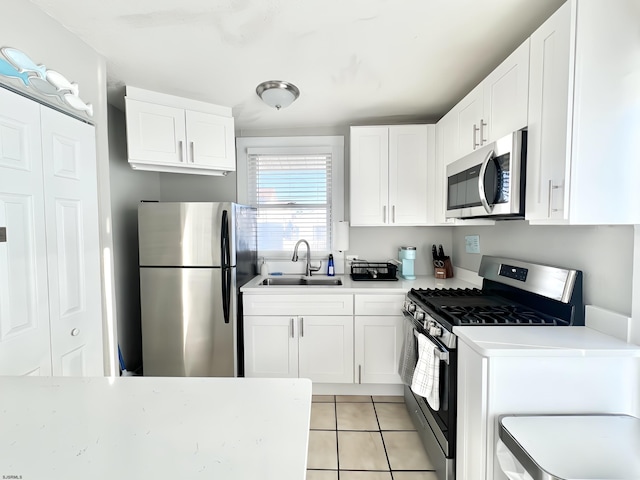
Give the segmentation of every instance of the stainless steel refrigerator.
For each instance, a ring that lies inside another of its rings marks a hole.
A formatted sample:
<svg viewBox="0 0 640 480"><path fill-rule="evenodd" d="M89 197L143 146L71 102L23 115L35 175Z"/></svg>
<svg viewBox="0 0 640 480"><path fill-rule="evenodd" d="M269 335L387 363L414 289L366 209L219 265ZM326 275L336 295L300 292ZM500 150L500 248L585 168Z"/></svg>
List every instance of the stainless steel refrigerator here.
<svg viewBox="0 0 640 480"><path fill-rule="evenodd" d="M143 372L147 376L243 376L242 321L239 287L257 274L256 210L251 207L230 203L182 203L144 202L139 205L138 215Z"/></svg>

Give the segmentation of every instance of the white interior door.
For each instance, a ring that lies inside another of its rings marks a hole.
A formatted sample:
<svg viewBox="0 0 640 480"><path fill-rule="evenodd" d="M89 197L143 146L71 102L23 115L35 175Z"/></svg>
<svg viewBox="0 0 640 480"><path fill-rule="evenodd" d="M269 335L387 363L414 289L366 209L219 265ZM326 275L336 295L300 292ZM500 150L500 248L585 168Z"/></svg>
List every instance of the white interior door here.
<svg viewBox="0 0 640 480"><path fill-rule="evenodd" d="M46 252L40 123L40 105L0 87L0 230L0 318L0 375L51 375L50 338L48 313Z"/></svg>
<svg viewBox="0 0 640 480"><path fill-rule="evenodd" d="M94 127L48 108L41 107L42 142L49 283L51 342L53 374L80 376L103 375L102 318L99 241L95 144L95 131Z"/></svg>

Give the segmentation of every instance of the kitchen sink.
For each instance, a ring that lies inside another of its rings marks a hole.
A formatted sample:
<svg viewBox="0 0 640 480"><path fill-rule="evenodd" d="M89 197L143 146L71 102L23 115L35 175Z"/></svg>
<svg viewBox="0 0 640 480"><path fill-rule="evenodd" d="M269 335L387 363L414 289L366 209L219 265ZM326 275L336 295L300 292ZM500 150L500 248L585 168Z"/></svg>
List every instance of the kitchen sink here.
<svg viewBox="0 0 640 480"><path fill-rule="evenodd" d="M341 286L343 280L332 278L295 277L291 278L283 277L277 277L275 278L266 278L259 284L266 286Z"/></svg>

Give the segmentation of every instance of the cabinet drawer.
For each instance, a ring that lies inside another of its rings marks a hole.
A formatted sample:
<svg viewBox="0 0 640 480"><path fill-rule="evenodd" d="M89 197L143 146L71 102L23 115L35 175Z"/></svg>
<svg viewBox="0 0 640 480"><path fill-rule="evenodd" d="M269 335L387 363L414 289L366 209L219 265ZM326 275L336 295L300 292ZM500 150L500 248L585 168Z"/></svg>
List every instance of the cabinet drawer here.
<svg viewBox="0 0 640 480"><path fill-rule="evenodd" d="M243 295L243 307L244 315L353 315L353 295L346 294L338 295L316 294L310 295L306 294L298 295L284 295L280 294L272 295Z"/></svg>
<svg viewBox="0 0 640 480"><path fill-rule="evenodd" d="M355 295L355 315L399 315L402 311L402 306L405 298L405 294L385 294L381 295L364 294Z"/></svg>

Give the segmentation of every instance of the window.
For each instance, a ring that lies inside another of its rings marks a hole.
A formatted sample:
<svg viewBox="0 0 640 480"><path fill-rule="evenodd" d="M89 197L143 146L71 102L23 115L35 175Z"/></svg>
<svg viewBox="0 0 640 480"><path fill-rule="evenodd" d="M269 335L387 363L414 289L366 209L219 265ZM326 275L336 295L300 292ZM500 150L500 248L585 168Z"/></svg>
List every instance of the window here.
<svg viewBox="0 0 640 480"><path fill-rule="evenodd" d="M258 207L258 248L260 255L274 258L290 256L297 241L304 238L309 242L313 256L325 257L332 251L332 223L343 219L343 159L343 137L303 137L281 138L238 138L238 201ZM339 139L338 145L315 146L319 139ZM299 144L308 139L308 145ZM279 143L283 146L266 146Z"/></svg>

